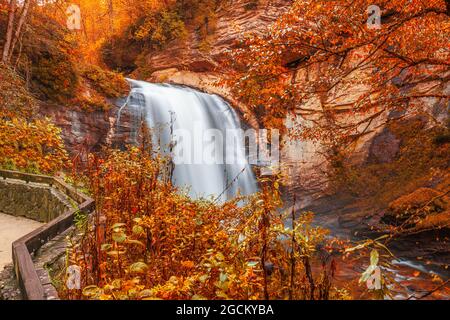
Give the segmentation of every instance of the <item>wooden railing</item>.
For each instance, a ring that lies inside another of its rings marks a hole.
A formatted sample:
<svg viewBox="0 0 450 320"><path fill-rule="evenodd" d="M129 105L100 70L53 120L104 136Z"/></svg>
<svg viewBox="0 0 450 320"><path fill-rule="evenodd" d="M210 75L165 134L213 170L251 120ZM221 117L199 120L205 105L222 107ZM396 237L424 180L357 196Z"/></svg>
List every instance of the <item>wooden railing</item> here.
<svg viewBox="0 0 450 320"><path fill-rule="evenodd" d="M31 254L35 253L44 244L73 225L75 213L79 211L87 213L91 213L95 208L95 203L91 198L79 192L59 178L41 175L23 173L14 171L0 170L0 178L7 179L14 179L28 182L46 184L58 190L66 195L77 203L77 207L69 210L64 213L57 218L12 243L13 260L15 273L24 298L30 300L42 300L46 299L46 295L44 287L39 277L32 259ZM55 289L52 295L57 295Z"/></svg>

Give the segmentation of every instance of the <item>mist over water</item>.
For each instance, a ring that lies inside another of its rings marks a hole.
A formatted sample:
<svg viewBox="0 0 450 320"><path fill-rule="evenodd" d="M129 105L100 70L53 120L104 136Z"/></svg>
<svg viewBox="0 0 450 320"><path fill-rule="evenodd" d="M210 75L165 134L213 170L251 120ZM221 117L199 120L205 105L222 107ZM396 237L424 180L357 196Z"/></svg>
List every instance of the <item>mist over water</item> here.
<svg viewBox="0 0 450 320"><path fill-rule="evenodd" d="M239 189L241 194L247 195L258 191L255 177L251 167L246 158L244 140L240 122L236 113L227 102L218 96L204 93L190 88L165 84L153 84L142 81L130 80L131 91L126 103L119 112L118 123L122 109L127 108L137 124L142 118L152 130L153 143L160 146L163 153L173 152L175 165L173 183L181 187L188 187L190 196L196 198L213 196L215 198L219 196L222 201L229 199L236 195ZM176 142L171 151L170 146L172 141ZM135 129L136 137L138 132L138 124ZM225 161L231 157L232 161ZM205 134L210 137L205 138Z"/></svg>

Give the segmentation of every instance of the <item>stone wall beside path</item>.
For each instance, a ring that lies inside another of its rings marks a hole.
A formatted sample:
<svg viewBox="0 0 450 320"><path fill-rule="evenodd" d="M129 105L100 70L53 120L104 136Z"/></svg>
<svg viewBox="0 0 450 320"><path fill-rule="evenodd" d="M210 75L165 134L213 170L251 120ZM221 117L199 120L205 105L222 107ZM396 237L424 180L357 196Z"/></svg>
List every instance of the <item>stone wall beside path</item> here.
<svg viewBox="0 0 450 320"><path fill-rule="evenodd" d="M71 203L66 196L57 190L47 185L29 182L29 183L19 180L8 179L6 180L0 180L0 211L6 214L19 217L23 217L34 220L39 222L46 223L56 218L72 207Z"/></svg>

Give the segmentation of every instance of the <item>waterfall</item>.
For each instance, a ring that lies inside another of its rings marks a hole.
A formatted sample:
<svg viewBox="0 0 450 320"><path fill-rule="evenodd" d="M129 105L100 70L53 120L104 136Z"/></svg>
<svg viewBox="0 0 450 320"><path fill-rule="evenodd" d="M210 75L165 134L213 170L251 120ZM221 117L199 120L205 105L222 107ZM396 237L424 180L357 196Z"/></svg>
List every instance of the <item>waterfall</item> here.
<svg viewBox="0 0 450 320"><path fill-rule="evenodd" d="M210 197L223 201L235 196L239 190L241 194L246 195L258 191L255 177L251 167L246 159L244 137L238 116L228 103L218 96L204 93L187 87L164 84L153 84L142 81L130 80L131 92L125 104L120 109L118 117L118 123L124 108L134 117L133 128L137 136L138 127L134 125L143 119L152 130L153 144L158 146L163 153L179 154L181 159L192 159L192 161L175 161L175 167L173 177L173 183L182 188L187 188L190 196L194 198ZM219 161L205 161L204 154L207 160L210 153ZM213 134L205 141L202 135L205 131ZM227 156L235 161L227 161ZM234 141L231 146L228 141Z"/></svg>

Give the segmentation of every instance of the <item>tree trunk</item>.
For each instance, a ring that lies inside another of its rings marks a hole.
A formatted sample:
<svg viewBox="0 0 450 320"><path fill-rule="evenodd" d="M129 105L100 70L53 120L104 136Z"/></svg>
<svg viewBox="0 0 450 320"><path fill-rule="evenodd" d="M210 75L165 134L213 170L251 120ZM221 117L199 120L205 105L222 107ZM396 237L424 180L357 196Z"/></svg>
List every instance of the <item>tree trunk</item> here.
<svg viewBox="0 0 450 320"><path fill-rule="evenodd" d="M14 22L16 7L16 0L10 0L9 7L8 22L6 35L5 44L3 50L2 58L2 62L7 63L12 40L14 26Z"/></svg>
<svg viewBox="0 0 450 320"><path fill-rule="evenodd" d="M25 0L25 1L21 16L20 15L19 21L14 34L14 39L13 37L12 42L7 59L9 61L14 51L14 49L19 38L24 24L26 20L27 16L32 0Z"/></svg>
<svg viewBox="0 0 450 320"><path fill-rule="evenodd" d="M109 24L109 29L110 35L113 35L114 33L114 11L113 0L109 0L108 5Z"/></svg>

